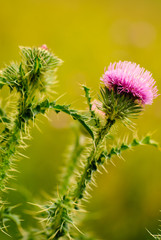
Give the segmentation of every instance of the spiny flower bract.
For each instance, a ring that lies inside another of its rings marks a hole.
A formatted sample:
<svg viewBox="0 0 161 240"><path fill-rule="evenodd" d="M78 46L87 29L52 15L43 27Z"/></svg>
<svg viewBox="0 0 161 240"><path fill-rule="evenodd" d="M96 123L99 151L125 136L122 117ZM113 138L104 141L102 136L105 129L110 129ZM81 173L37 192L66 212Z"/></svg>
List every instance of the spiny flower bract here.
<svg viewBox="0 0 161 240"><path fill-rule="evenodd" d="M141 104L145 105L146 104L152 104L153 100L153 99L157 97L157 91L158 91L151 73L138 65L136 63L132 63L127 61L121 62L123 61L118 61L120 62L111 63L101 79L104 82L105 86L109 88L109 90L115 90L119 93L121 94L125 93L130 95L134 97L134 99L138 100Z"/></svg>

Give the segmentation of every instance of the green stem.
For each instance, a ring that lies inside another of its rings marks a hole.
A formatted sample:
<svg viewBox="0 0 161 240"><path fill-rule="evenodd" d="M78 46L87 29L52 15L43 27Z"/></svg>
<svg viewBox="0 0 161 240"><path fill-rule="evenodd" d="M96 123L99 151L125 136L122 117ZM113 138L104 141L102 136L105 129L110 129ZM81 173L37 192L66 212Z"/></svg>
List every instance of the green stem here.
<svg viewBox="0 0 161 240"><path fill-rule="evenodd" d="M86 185L90 182L93 172L97 170L96 159L96 157L99 152L99 150L105 137L108 133L110 129L115 122L115 120L107 119L107 123L105 125L99 132L97 137L94 142L94 145L89 156L87 160L87 163L85 167L82 175L81 175L73 194L72 193L72 198L74 202L77 202L78 200L83 198L83 195L86 189Z"/></svg>
<svg viewBox="0 0 161 240"><path fill-rule="evenodd" d="M96 139L94 140L94 144L90 154L87 160L87 163L83 172L83 173L78 181L76 188L68 193L66 188L66 194L59 200L59 199L51 205L48 208L48 223L45 232L47 233L48 239L58 239L63 236L65 236L68 232L69 234L69 229L68 225L73 222L71 213L74 208L76 209L76 204L74 203L77 203L79 199L83 198L83 195L85 191L87 183L91 180L92 175L93 171L97 170L96 162L98 158L97 157L98 153L99 154L102 143L103 142L105 137L108 133L111 127L115 122L115 120L107 119L107 122L104 127L101 128L99 132ZM65 189L67 186L68 182L71 175L73 171L73 170L66 176L67 182L65 185Z"/></svg>
<svg viewBox="0 0 161 240"><path fill-rule="evenodd" d="M3 143L4 146L1 147L1 151L0 156L1 160L0 171L0 190L4 190L5 188L5 186L8 176L9 178L8 173L11 168L13 158L17 149L17 147L20 143L21 137L21 132L24 128L24 124L19 124L19 122L18 115L17 117L12 128L13 129L10 129L8 133L5 132L9 129L7 128L5 129ZM8 135L6 140L5 138L6 134ZM18 125L22 126L21 127L20 129Z"/></svg>
<svg viewBox="0 0 161 240"><path fill-rule="evenodd" d="M1 146L0 158L1 162L0 167L0 190L2 191L6 188L6 184L9 177L9 172L12 168L13 160L16 153L18 147L21 143L23 133L25 133L25 128L28 123L29 119L25 119L24 116L27 110L29 105L31 104L34 93L29 91L25 96L22 93L17 106L18 110L17 116L16 114L15 119L12 124L4 129L2 136L3 138L1 142L2 148Z"/></svg>

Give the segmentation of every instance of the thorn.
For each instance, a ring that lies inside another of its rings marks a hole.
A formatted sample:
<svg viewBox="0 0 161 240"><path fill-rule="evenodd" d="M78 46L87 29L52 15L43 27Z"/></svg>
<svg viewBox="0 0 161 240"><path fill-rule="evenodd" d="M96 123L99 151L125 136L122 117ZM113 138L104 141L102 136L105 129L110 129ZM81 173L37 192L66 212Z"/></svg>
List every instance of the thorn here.
<svg viewBox="0 0 161 240"><path fill-rule="evenodd" d="M25 158L29 159L29 157L19 152L17 152L17 154Z"/></svg>
<svg viewBox="0 0 161 240"><path fill-rule="evenodd" d="M70 222L75 228L78 232L85 236L86 235L82 232L80 230L74 223Z"/></svg>
<svg viewBox="0 0 161 240"><path fill-rule="evenodd" d="M115 168L116 166L111 159L110 161Z"/></svg>
<svg viewBox="0 0 161 240"><path fill-rule="evenodd" d="M89 200L87 198L83 198L83 201L87 203L89 203Z"/></svg>
<svg viewBox="0 0 161 240"><path fill-rule="evenodd" d="M57 195L59 198L60 199L61 198L59 192L59 186L57 184Z"/></svg>
<svg viewBox="0 0 161 240"><path fill-rule="evenodd" d="M89 194L86 190L85 194L90 198L92 197L91 194Z"/></svg>
<svg viewBox="0 0 161 240"><path fill-rule="evenodd" d="M101 166L107 174L108 173L109 173L106 168L102 165Z"/></svg>
<svg viewBox="0 0 161 240"><path fill-rule="evenodd" d="M94 180L93 178L91 183L96 187L98 187L98 186Z"/></svg>
<svg viewBox="0 0 161 240"><path fill-rule="evenodd" d="M103 174L98 168L97 171L98 173Z"/></svg>
<svg viewBox="0 0 161 240"><path fill-rule="evenodd" d="M93 190L92 186L91 188L89 184L88 186L89 190L93 191Z"/></svg>
<svg viewBox="0 0 161 240"><path fill-rule="evenodd" d="M42 131L38 126L36 123L35 126L38 130L41 134L42 132Z"/></svg>

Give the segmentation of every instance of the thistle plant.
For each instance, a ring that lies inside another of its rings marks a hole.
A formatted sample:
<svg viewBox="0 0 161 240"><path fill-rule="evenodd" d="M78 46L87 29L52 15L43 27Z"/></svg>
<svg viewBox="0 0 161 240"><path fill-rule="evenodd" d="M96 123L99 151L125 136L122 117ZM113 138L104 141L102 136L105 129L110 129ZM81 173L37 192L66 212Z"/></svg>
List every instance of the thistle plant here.
<svg viewBox="0 0 161 240"><path fill-rule="evenodd" d="M95 183L95 173L105 169L104 165L111 160L115 156L121 157L123 152L141 145L146 145L158 147L158 144L147 135L140 139L135 137L130 143L124 140L110 147L109 141L113 134L111 130L116 123L123 124L129 128L132 124L132 119L137 118L144 111L145 105L152 104L153 100L157 97L157 88L150 72L131 62L121 62L111 64L101 79L100 93L98 95L98 99L92 99L90 90L87 86L83 86L84 93L87 103L88 109L82 110L72 109L70 105L63 105L54 100L52 92L57 67L61 64L61 60L51 53L45 44L37 48L21 47L21 52L22 60L20 64L12 64L1 71L0 80L0 89L6 85L10 90L10 94L16 93L16 106L12 113L0 107L0 114L1 134L0 151L0 186L1 196L0 219L0 229L6 234L8 230L7 225L12 221L17 225L19 232L17 239L26 240L65 239L92 240L97 239L90 235L82 233L78 226L83 219L80 215L80 212L84 212L83 205L89 194L89 190ZM36 125L36 118L39 113L45 115L49 109L57 113L62 112L71 116L75 123L75 142L70 148L66 163L65 170L61 175L60 184L58 188L59 195L55 194L49 202L40 204L34 203L36 213L32 215L37 220L35 229L30 226L25 230L20 219L11 205L5 201L3 191L9 190L11 174L17 167L16 159L23 156L20 151L20 148L27 148L26 139L30 139L30 130L32 121Z"/></svg>

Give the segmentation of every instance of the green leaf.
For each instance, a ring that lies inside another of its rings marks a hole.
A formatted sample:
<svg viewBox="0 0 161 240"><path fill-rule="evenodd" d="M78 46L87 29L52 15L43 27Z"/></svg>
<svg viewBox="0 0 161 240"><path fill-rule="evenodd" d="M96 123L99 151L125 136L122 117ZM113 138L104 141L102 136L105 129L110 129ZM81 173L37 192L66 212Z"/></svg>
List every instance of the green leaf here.
<svg viewBox="0 0 161 240"><path fill-rule="evenodd" d="M121 152L125 150L132 149L134 147L138 146L142 144L143 145L150 145L155 147L159 147L159 144L150 138L150 136L146 136L141 140L134 138L131 143L132 144L122 143L120 147L112 147L109 152L109 153L106 151L102 151L97 160L97 163L101 165L102 164L104 163L104 159L111 159L112 156L118 154L116 155L121 154Z"/></svg>
<svg viewBox="0 0 161 240"><path fill-rule="evenodd" d="M87 123L88 119L85 115L81 115L77 110L69 109L70 105L64 105L56 104L56 102L50 102L47 100L44 101L36 106L32 111L34 115L35 116L40 113L44 114L47 109L53 109L56 113L63 112L69 115L75 120L79 121L79 122L88 132L92 138L93 140L94 138L94 134L92 130L88 124Z"/></svg>
<svg viewBox="0 0 161 240"><path fill-rule="evenodd" d="M37 72L45 73L54 69L61 64L62 61L49 51L47 50L45 50L40 47L37 48L21 47L21 52L23 59L23 63L26 68L26 69L31 75L34 74L39 73Z"/></svg>
<svg viewBox="0 0 161 240"><path fill-rule="evenodd" d="M121 151L129 149L129 146L127 144L123 143L122 144L120 148Z"/></svg>
<svg viewBox="0 0 161 240"><path fill-rule="evenodd" d="M141 142L143 143L141 144L151 145L155 147L159 147L159 144L153 140L152 140L150 136L146 136Z"/></svg>
<svg viewBox="0 0 161 240"><path fill-rule="evenodd" d="M87 130L91 137L94 139L94 135L92 130L91 129L88 125L86 121L87 120L89 119L85 116L78 113L78 111L70 109L69 108L70 105L55 105L55 101L53 105L53 103L50 104L50 107L54 109L57 113L60 112L60 111L65 113L69 115L75 120L79 121L83 127Z"/></svg>
<svg viewBox="0 0 161 240"><path fill-rule="evenodd" d="M17 88L19 84L18 85L19 73L19 67L18 65L13 63L14 64L10 64L12 65L6 67L2 72L2 77L0 79L0 84L2 88L2 85L8 85L12 91L14 87Z"/></svg>
<svg viewBox="0 0 161 240"><path fill-rule="evenodd" d="M90 112L92 108L90 93L90 89L84 85L83 84L83 88L85 92L85 96L87 100L87 103L89 107Z"/></svg>
<svg viewBox="0 0 161 240"><path fill-rule="evenodd" d="M83 84L83 88L85 92L85 96L87 100L87 104L88 104L91 117L94 121L94 125L98 127L99 129L100 125L100 121L98 117L96 116L95 111L92 110L92 106L90 93L90 89L84 85Z"/></svg>
<svg viewBox="0 0 161 240"><path fill-rule="evenodd" d="M131 146L135 146L140 145L140 143L137 139L133 139L132 144L131 142Z"/></svg>

